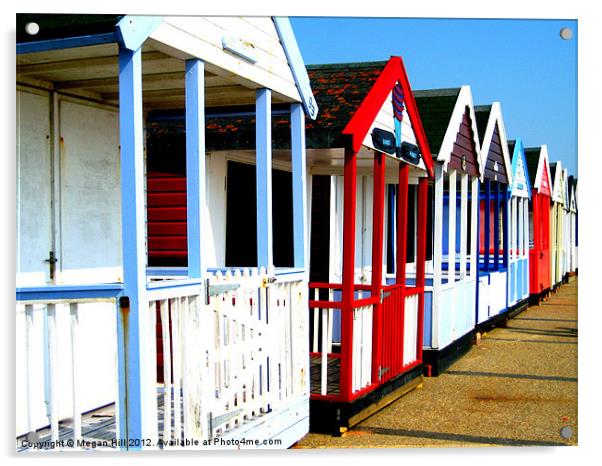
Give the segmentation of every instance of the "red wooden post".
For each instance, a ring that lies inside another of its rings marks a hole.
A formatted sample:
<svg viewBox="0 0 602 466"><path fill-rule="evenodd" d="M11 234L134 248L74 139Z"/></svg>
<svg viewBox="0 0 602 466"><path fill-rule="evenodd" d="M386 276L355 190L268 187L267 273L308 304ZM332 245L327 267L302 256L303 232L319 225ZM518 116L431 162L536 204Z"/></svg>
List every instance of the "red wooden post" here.
<svg viewBox="0 0 602 466"><path fill-rule="evenodd" d="M407 222L408 200L408 178L409 168L407 164L403 162L399 164L399 180L397 202L397 247L396 270L396 283L401 284L405 287L406 277L406 261L407 239Z"/></svg>
<svg viewBox="0 0 602 466"><path fill-rule="evenodd" d="M406 286L406 262L407 240L408 185L409 167L406 163L402 162L399 166L398 180L397 213L397 234L396 283L402 285L402 289L398 292L400 296L399 311L398 317L399 319L399 338L395 340L399 341L399 348L396 352L396 357L398 360L398 365L395 370L396 372L403 366L404 352L405 308L405 298L404 293Z"/></svg>
<svg viewBox="0 0 602 466"><path fill-rule="evenodd" d="M372 382L378 382L380 370L384 359L391 355L382 355L383 337L383 316L382 314L383 306L380 298L382 290L383 268L383 248L384 214L385 176L385 161L382 153L376 151L374 160L373 210L372 264L372 277L371 290L372 296L379 297L379 302L373 305L373 339Z"/></svg>
<svg viewBox="0 0 602 466"><path fill-rule="evenodd" d="M352 362L354 281L355 232L356 214L356 172L357 164L356 153L347 148L345 152L344 175L344 210L343 243L342 286L341 325L341 359L340 382L340 393L343 400L350 401L352 393Z"/></svg>
<svg viewBox="0 0 602 466"><path fill-rule="evenodd" d="M423 334L424 312L424 297L425 275L426 251L427 220L428 212L428 178L421 178L419 182L418 195L417 244L416 286L421 289L419 294L417 332L418 330L417 347L417 360L422 361Z"/></svg>

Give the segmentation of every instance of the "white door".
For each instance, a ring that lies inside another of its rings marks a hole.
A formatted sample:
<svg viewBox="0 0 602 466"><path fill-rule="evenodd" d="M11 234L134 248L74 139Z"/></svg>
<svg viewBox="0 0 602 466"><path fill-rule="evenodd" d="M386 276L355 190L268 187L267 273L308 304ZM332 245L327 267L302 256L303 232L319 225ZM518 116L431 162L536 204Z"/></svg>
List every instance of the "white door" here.
<svg viewBox="0 0 602 466"><path fill-rule="evenodd" d="M49 257L52 250L51 169L51 159L50 94L42 92L38 93L18 90L16 98L17 110L17 185L16 201L17 233L16 238L17 244L16 287L45 285L51 282Z"/></svg>
<svg viewBox="0 0 602 466"><path fill-rule="evenodd" d="M116 111L86 103L64 99L59 101L60 123L60 156L61 160L60 185L61 198L60 205L61 216L60 241L60 282L72 284L112 282L120 281L122 277L121 258L121 203L119 141L119 119Z"/></svg>

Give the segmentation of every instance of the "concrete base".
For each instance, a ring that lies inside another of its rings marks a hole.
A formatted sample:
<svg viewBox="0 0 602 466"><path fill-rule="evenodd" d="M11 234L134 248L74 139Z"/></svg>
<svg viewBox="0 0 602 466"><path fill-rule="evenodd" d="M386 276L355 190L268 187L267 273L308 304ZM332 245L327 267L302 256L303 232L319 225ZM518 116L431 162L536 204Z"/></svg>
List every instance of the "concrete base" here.
<svg viewBox="0 0 602 466"><path fill-rule="evenodd" d="M310 401L310 432L325 433L336 436L340 436L350 428L364 420L381 409L395 401L410 391L422 385L422 365L419 365L407 372L396 377L363 396L351 402L336 402L318 399Z"/></svg>
<svg viewBox="0 0 602 466"><path fill-rule="evenodd" d="M475 332L476 331L472 330L465 335L451 343L446 347L442 349L423 349L423 355L424 375L428 377L435 377L444 371L456 361L469 351L474 342Z"/></svg>

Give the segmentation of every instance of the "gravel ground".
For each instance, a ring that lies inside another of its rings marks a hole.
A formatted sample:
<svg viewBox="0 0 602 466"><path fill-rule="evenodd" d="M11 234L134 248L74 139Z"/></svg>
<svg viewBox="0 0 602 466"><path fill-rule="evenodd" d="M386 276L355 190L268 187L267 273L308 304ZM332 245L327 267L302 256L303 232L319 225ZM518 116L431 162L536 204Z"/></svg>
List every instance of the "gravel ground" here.
<svg viewBox="0 0 602 466"><path fill-rule="evenodd" d="M443 374L435 378L425 378L422 388L416 389L366 420L339 438L318 434L308 434L294 448L358 448L433 447L532 446L577 445L577 279L552 294L548 301L528 309L509 322L507 328L497 328L484 335L479 345L474 347ZM571 436L561 434L561 429L569 427Z"/></svg>

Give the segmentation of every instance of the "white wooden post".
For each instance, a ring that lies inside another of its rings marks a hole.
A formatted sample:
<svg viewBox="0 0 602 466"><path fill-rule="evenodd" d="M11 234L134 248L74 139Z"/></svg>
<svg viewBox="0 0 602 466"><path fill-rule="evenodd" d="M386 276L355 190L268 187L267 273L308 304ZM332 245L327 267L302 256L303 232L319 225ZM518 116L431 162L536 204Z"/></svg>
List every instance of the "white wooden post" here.
<svg viewBox="0 0 602 466"><path fill-rule="evenodd" d="M529 201L526 197L523 201L523 229L524 227L523 234L523 257L528 258L529 256Z"/></svg>
<svg viewBox="0 0 602 466"><path fill-rule="evenodd" d="M54 303L47 304L48 326L48 351L49 397L48 403L49 403L51 435L51 440L56 442L59 438L58 399L57 394L57 346L56 323L56 307Z"/></svg>
<svg viewBox="0 0 602 466"><path fill-rule="evenodd" d="M472 177L472 202L471 206L472 210L471 215L471 233L470 231L471 239L471 277L477 279L478 279L478 251L477 246L478 224L479 198L479 181L478 177Z"/></svg>
<svg viewBox="0 0 602 466"><path fill-rule="evenodd" d="M467 234L467 216L468 194L468 175L465 173L461 173L461 216L460 220L461 224L460 241L460 276L462 280L466 277L467 244L468 237Z"/></svg>
<svg viewBox="0 0 602 466"><path fill-rule="evenodd" d="M457 174L456 170L450 170L448 177L449 185L448 228L448 284L453 284L455 281L455 265L456 257L455 259L456 243L456 209L457 205L456 192L456 186Z"/></svg>
<svg viewBox="0 0 602 466"><path fill-rule="evenodd" d="M434 277L433 282L433 297L432 330L432 348L438 348L439 334L439 320L442 271L443 234L443 227L442 223L443 213L443 188L444 179L442 166L439 164L435 164L434 211L434 235L433 258Z"/></svg>
<svg viewBox="0 0 602 466"><path fill-rule="evenodd" d="M27 425L28 433L34 432L33 425L32 406L34 389L33 378L33 370L34 358L32 348L32 341L33 337L32 333L33 325L33 305L29 304L25 306L25 313L26 325L25 329L26 355L26 383Z"/></svg>
<svg viewBox="0 0 602 466"><path fill-rule="evenodd" d="M73 414L73 438L76 444L82 437L81 407L79 399L78 378L79 357L78 346L78 329L79 323L78 308L78 304L74 302L70 304L71 336L72 370L72 392Z"/></svg>

